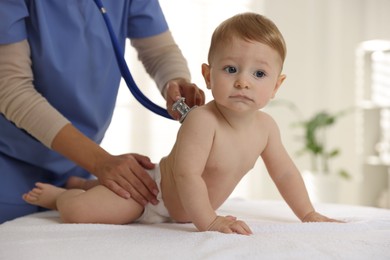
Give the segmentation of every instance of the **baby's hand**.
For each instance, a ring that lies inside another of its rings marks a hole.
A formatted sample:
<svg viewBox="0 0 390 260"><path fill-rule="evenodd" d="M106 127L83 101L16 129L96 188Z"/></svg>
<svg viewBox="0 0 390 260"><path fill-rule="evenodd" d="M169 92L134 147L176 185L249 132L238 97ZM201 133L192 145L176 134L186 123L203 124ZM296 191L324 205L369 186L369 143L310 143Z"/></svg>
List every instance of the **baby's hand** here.
<svg viewBox="0 0 390 260"><path fill-rule="evenodd" d="M309 213L302 219L302 222L332 222L345 223L345 222L333 219L327 217L322 215L315 211L313 211Z"/></svg>
<svg viewBox="0 0 390 260"><path fill-rule="evenodd" d="M217 216L214 221L210 224L207 230L210 231L217 231L223 233L235 233L244 235L248 235L252 234L252 232L245 222L238 220L235 217L231 216L227 216L225 217L221 216Z"/></svg>

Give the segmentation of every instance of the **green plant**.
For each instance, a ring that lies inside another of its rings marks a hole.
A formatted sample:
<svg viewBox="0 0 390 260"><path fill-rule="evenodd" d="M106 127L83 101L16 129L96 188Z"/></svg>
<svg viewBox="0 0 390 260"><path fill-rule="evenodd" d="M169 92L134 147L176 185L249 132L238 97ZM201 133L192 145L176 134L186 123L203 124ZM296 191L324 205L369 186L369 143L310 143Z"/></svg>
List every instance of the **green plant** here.
<svg viewBox="0 0 390 260"><path fill-rule="evenodd" d="M332 114L326 111L322 111L315 113L312 117L307 120L301 121L294 125L299 126L304 129L304 133L303 137L304 145L302 149L297 153L301 155L304 154L309 154L311 163L311 169L312 173L319 172L327 174L331 173L329 164L330 160L336 157L340 154L340 149L336 148L328 149L326 145L327 132L328 128L336 123L337 119L346 114L348 110L345 110L340 112ZM349 174L345 170L341 169L338 172L339 175L345 178L350 178Z"/></svg>
<svg viewBox="0 0 390 260"><path fill-rule="evenodd" d="M285 106L297 116L298 120L292 124L295 127L299 127L303 129L303 135L298 139L303 142L303 147L298 151L297 155L310 154L311 172L329 174L332 172L330 168L330 161L335 158L340 154L340 148L335 148L329 149L327 146L327 134L329 127L333 126L340 117L344 116L352 110L348 109L335 113L330 113L326 111L321 111L314 113L308 120L302 120L302 114L296 105L292 102L288 100L283 100L279 99L272 102L271 105L281 105ZM351 177L348 172L341 168L337 173L337 174L347 179Z"/></svg>

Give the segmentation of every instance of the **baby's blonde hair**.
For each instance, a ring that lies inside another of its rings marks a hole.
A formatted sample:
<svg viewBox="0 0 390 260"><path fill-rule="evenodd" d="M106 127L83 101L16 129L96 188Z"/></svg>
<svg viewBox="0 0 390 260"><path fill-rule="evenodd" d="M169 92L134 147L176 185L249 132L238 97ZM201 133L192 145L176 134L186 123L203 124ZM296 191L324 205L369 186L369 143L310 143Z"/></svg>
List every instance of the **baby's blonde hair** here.
<svg viewBox="0 0 390 260"><path fill-rule="evenodd" d="M209 65L216 51L223 45L228 44L234 36L246 41L254 41L262 43L277 51L280 56L282 63L284 62L286 55L286 47L284 39L281 33L275 24L269 19L262 15L250 12L246 13L238 14L224 21L216 28L212 36L208 57Z"/></svg>

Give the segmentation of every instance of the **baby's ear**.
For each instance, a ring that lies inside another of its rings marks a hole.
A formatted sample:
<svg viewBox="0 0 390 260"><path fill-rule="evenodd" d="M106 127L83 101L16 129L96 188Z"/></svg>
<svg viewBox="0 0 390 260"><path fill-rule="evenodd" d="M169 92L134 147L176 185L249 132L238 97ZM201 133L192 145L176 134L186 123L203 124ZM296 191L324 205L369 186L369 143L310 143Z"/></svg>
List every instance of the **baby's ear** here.
<svg viewBox="0 0 390 260"><path fill-rule="evenodd" d="M204 78L207 88L210 89L210 66L207 64L203 63L201 69L202 67L202 74Z"/></svg>
<svg viewBox="0 0 390 260"><path fill-rule="evenodd" d="M273 91L272 98L274 98L277 92L284 81L286 79L286 75L285 74L281 74L278 78L277 83L276 81L275 87Z"/></svg>

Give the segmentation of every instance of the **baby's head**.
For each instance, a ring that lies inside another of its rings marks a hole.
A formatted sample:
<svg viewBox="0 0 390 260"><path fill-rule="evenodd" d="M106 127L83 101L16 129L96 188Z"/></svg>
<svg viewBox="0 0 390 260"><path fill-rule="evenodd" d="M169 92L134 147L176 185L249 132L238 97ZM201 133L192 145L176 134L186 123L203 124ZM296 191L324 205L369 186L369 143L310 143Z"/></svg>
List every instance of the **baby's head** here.
<svg viewBox="0 0 390 260"><path fill-rule="evenodd" d="M226 20L216 28L212 36L208 57L208 63L212 66L212 61L214 56L220 48L232 41L233 37L250 42L260 42L274 49L279 54L282 66L286 56L286 48L284 39L281 33L274 23L264 16L254 13L243 13L234 16Z"/></svg>

